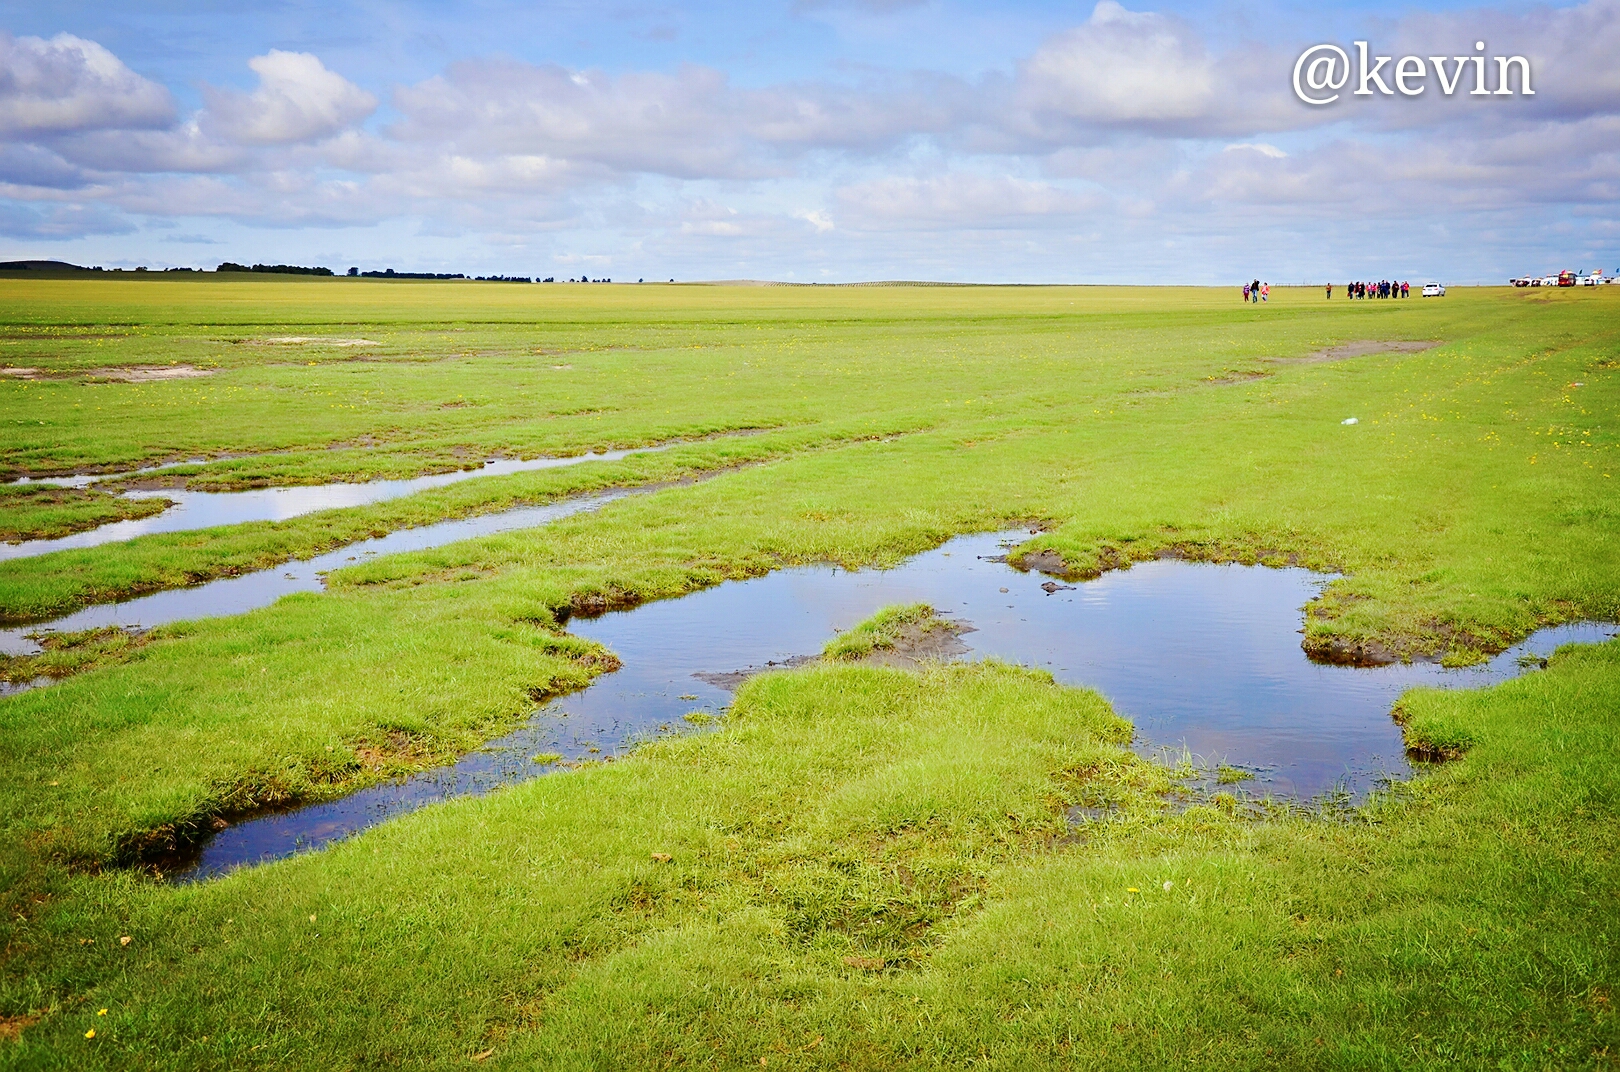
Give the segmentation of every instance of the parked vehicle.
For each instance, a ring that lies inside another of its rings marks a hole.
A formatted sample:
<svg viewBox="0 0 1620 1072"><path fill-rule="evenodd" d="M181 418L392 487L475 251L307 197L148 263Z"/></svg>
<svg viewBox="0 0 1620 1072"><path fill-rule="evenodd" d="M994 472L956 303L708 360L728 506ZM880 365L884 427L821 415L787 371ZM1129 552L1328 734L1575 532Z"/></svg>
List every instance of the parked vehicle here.
<svg viewBox="0 0 1620 1072"><path fill-rule="evenodd" d="M1510 280L1510 284L1515 287L1529 287L1535 285L1535 280L1528 276L1514 278Z"/></svg>
<svg viewBox="0 0 1620 1072"><path fill-rule="evenodd" d="M1577 285L1577 278L1575 273L1569 270L1565 270L1558 273L1556 284L1559 287L1572 287Z"/></svg>
<svg viewBox="0 0 1620 1072"><path fill-rule="evenodd" d="M1445 287L1441 284L1437 282L1431 282L1423 287L1421 293L1421 297L1429 297L1444 296L1446 292Z"/></svg>
<svg viewBox="0 0 1620 1072"><path fill-rule="evenodd" d="M1586 275L1580 277L1579 284L1585 286L1590 286L1603 285L1606 281L1601 269L1597 269Z"/></svg>

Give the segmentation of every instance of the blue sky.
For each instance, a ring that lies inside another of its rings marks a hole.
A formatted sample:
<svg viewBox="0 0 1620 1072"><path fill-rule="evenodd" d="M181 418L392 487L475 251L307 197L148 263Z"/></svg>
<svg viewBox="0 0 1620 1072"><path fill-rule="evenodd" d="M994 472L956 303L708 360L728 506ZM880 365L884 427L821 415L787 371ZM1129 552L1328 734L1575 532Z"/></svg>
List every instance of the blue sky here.
<svg viewBox="0 0 1620 1072"><path fill-rule="evenodd" d="M833 281L893 278L1020 282L1223 283L1259 276L1279 283L1385 277L1490 283L1527 272L1620 265L1620 0L1530 6L1201 3L955 4L937 0L804 0L751 4L475 2L33 3L0 0L0 258L46 257L111 266L211 266L223 259L532 276ZM1350 98L1317 109L1295 99L1289 76L1306 46L1367 40L1376 54L1457 57L1484 39L1486 56L1525 55L1534 71L1534 96L1426 93Z"/></svg>

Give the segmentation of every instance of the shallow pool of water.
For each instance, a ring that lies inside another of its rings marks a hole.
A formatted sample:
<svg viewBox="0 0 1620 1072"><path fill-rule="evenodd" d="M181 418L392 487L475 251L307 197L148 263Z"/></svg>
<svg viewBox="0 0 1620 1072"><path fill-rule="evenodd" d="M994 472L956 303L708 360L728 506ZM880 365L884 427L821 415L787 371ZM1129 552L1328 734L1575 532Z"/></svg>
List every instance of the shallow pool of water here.
<svg viewBox="0 0 1620 1072"><path fill-rule="evenodd" d="M1359 796L1382 779L1409 777L1401 733L1389 716L1395 699L1414 684L1471 688L1520 674L1519 655L1546 654L1562 643L1606 641L1616 627L1591 623L1545 630L1481 667L1450 671L1431 664L1354 668L1313 664L1299 647L1303 607L1329 578L1303 570L1156 561L1048 594L1040 574L1022 574L1000 562L1001 536L962 537L889 571L850 572L831 568L791 569L569 624L570 632L602 642L621 656L624 666L586 689L545 704L522 728L445 768L363 790L341 800L243 822L213 837L181 880L206 878L246 864L312 849L428 803L483 792L556 769L531 762L535 754L556 752L569 759L617 754L650 735L681 728L687 712L723 710L732 694L699 676L767 666L818 652L829 638L889 604L922 601L975 627L962 636L970 659L994 657L1050 670L1062 682L1096 688L1136 725L1138 750L1187 749L1206 765L1226 762L1257 774L1246 790L1303 800L1340 789Z"/></svg>
<svg viewBox="0 0 1620 1072"><path fill-rule="evenodd" d="M282 521L321 510L368 505L476 478L577 465L588 462L618 460L634 454L661 451L668 447L643 448L589 453L566 458L504 459L487 462L478 468L398 480L266 488L231 492L204 492L175 489L124 492L126 498L169 498L175 505L152 517L114 522L66 537L0 544L0 561L37 556L56 551L92 547L158 533L180 532L255 521ZM113 479L109 476L39 481L82 487L95 480Z"/></svg>

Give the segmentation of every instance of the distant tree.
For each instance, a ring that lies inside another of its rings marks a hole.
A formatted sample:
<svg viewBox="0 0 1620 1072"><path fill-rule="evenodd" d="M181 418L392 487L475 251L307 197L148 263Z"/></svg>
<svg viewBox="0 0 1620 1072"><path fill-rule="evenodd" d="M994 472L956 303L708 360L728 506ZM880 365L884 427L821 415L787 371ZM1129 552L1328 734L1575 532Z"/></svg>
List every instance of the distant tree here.
<svg viewBox="0 0 1620 1072"><path fill-rule="evenodd" d="M352 277L357 277L359 273L359 269L356 267L350 266L347 271L347 276Z"/></svg>

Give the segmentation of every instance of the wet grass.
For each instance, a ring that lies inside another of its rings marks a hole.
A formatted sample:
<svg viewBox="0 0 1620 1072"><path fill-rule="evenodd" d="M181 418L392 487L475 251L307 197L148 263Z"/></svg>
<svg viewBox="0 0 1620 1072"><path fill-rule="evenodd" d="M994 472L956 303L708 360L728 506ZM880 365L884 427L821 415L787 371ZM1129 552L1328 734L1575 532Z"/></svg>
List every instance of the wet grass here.
<svg viewBox="0 0 1620 1072"><path fill-rule="evenodd" d="M1620 407L1620 295L1459 292L1442 302L1338 303L1283 290L1258 311L1217 292L927 288L489 288L28 282L0 297L0 361L61 371L63 379L0 382L1 460L15 472L276 450L276 458L209 463L197 477L291 482L412 471L496 452L564 453L749 427L775 430L615 463L476 481L354 511L137 542L0 566L0 607L42 611L266 565L385 530L623 483L722 473L540 528L362 564L333 574L330 589L238 618L169 626L56 686L0 700L0 1019L28 1025L0 1058L15 1067L462 1064L475 1055L514 1067L714 1064L1283 1067L1600 1067L1614 1049L1615 730L1620 649L1565 653L1523 679L1480 694L1413 693L1400 706L1412 745L1453 761L1376 806L1313 816L1200 806L1176 816L1156 796L1168 775L1120 748L1119 724L1098 698L1003 666L907 672L834 665L759 678L721 729L385 825L335 849L181 891L109 867L252 806L319 797L468 750L530 711L536 694L583 684L609 662L558 631L568 613L667 597L792 563L889 564L959 533L1029 523L1027 550L1080 575L1163 554L1329 567L1344 573L1305 614L1305 645L1329 657L1478 656L1550 621L1620 616L1614 476ZM171 359L219 367L213 378L139 384L93 382L74 371ZM1441 339L1435 350L1306 365L1272 362L1356 339ZM378 339L376 350L264 342L270 335ZM1071 802L1108 816L1070 830L1061 817Z"/></svg>
<svg viewBox="0 0 1620 1072"><path fill-rule="evenodd" d="M251 522L208 529L142 536L113 547L78 549L0 563L0 622L26 622L64 615L82 607L255 571L296 559L304 559L375 536L455 518L484 515L526 505L538 505L618 488L674 483L761 462L799 450L826 445L803 433L790 432L693 444L665 452L560 469L486 477L362 507L326 510L279 522Z"/></svg>
<svg viewBox="0 0 1620 1072"><path fill-rule="evenodd" d="M23 656L0 655L0 681L15 683L29 682L39 678L60 679L90 668L124 661L145 643L147 634L136 635L114 626L76 632L42 634L39 645L43 650L36 654Z"/></svg>
<svg viewBox="0 0 1620 1072"><path fill-rule="evenodd" d="M14 543L26 540L57 538L117 521L144 518L160 513L170 504L162 498L125 499L96 489L81 489L44 485L21 485L17 486L0 486L0 542Z"/></svg>

